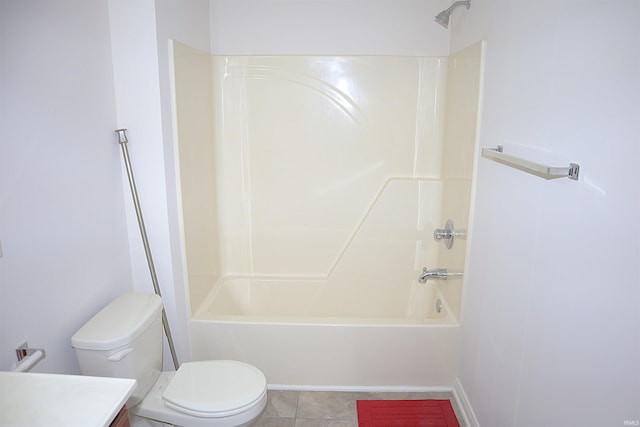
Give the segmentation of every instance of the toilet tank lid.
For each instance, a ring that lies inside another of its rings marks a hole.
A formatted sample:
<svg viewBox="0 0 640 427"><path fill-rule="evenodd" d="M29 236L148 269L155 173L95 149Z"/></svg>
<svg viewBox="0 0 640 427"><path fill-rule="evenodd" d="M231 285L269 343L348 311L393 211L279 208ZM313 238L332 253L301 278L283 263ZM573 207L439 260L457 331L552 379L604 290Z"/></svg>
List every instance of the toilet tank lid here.
<svg viewBox="0 0 640 427"><path fill-rule="evenodd" d="M141 334L160 314L162 310L162 301L160 297L154 294L140 293L127 293L116 299L100 311L75 333L71 339L72 347L79 349L98 350L111 350L130 343Z"/></svg>

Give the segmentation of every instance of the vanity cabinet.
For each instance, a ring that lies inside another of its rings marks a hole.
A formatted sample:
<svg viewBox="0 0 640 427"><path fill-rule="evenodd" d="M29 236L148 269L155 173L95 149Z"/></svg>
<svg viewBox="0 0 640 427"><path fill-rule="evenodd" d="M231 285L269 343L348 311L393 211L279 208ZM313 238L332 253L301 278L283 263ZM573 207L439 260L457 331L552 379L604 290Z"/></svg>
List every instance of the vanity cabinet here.
<svg viewBox="0 0 640 427"><path fill-rule="evenodd" d="M124 405L116 417L112 422L109 427L130 427L129 417L128 416L128 412L125 406Z"/></svg>

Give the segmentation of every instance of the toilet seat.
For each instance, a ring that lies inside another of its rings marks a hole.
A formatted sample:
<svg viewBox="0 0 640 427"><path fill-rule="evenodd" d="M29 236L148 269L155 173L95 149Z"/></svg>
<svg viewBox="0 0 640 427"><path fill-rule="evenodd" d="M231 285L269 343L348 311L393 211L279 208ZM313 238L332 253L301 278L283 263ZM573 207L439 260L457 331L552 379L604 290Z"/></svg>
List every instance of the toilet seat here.
<svg viewBox="0 0 640 427"><path fill-rule="evenodd" d="M183 363L169 383L162 396L165 405L174 410L189 415L201 418L215 418L232 416L246 411L263 400L266 392L266 379L263 373L256 368L243 362L228 360L213 360Z"/></svg>

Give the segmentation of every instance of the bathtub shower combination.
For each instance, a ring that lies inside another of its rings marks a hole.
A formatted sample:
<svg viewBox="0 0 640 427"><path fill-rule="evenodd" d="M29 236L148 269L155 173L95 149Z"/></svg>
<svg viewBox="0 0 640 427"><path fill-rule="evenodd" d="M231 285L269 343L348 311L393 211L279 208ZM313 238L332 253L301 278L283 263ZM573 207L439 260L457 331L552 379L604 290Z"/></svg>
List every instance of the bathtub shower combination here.
<svg viewBox="0 0 640 427"><path fill-rule="evenodd" d="M261 369L272 386L344 389L377 388L432 388L452 386L456 366L459 319L466 248L464 229L468 228L484 45L477 44L447 58L375 56L212 56L175 42L172 47L178 166L191 318L191 345L194 360L229 359L244 361Z"/></svg>

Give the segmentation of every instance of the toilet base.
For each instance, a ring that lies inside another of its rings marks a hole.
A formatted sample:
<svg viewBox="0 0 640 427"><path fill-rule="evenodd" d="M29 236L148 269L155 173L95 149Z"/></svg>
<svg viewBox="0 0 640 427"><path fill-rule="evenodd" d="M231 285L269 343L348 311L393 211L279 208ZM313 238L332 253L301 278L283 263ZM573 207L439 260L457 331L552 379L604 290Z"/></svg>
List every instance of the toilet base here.
<svg viewBox="0 0 640 427"><path fill-rule="evenodd" d="M201 418L184 414L167 407L164 403L162 396L171 379L175 374L175 372L161 372L159 378L141 402L133 408L129 408L130 415L180 427L243 427L247 426L258 417L266 405L267 401L267 395L266 388L263 395L255 404L245 412L228 417L210 418Z"/></svg>

